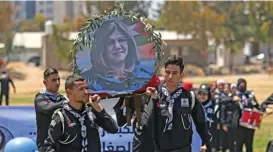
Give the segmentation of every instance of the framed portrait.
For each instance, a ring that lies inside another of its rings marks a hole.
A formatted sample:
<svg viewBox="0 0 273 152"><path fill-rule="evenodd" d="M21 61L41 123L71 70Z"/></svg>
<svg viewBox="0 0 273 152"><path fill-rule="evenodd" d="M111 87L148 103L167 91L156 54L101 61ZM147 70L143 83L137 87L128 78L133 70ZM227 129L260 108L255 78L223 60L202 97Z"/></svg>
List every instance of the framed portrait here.
<svg viewBox="0 0 273 152"><path fill-rule="evenodd" d="M85 39L89 39L90 45L84 45L84 43L79 44L81 47L74 47L77 49L75 55L75 63L78 70L78 74L84 77L87 82L89 91L92 93L105 93L113 95L127 94L133 92L146 86L156 74L157 59L158 55L154 46L154 42L150 40L152 34L145 30L145 24L139 20L133 20L126 16L107 15L102 17L99 23L101 25L93 30L87 30L79 34L82 41Z"/></svg>

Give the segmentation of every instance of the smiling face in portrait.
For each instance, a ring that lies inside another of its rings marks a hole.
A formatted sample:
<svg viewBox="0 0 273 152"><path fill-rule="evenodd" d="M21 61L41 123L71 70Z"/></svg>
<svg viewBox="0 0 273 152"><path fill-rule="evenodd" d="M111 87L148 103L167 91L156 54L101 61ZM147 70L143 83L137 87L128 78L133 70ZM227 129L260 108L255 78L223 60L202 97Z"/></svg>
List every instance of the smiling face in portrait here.
<svg viewBox="0 0 273 152"><path fill-rule="evenodd" d="M105 47L105 51L107 59L107 62L111 64L115 64L117 63L124 62L128 54L128 44L125 36L119 30L115 29L109 36L107 42L107 46Z"/></svg>

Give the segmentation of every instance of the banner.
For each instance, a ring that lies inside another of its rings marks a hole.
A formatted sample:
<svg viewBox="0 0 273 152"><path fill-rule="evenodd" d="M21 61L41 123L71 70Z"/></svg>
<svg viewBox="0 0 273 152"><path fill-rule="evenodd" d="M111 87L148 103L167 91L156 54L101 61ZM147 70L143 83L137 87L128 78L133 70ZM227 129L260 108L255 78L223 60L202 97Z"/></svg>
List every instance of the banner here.
<svg viewBox="0 0 273 152"><path fill-rule="evenodd" d="M4 145L10 140L17 137L27 137L32 139L36 142L36 124L35 111L34 107L28 106L1 106L0 109L0 152L3 152ZM133 129L132 126L127 126L125 127L119 128L118 133L114 134L108 134L107 132L100 128L99 131L101 139L101 144L102 152L128 152L132 152ZM201 141L199 136L195 129L194 123L193 126L193 131L192 152L200 152ZM112 115L114 119L116 115Z"/></svg>

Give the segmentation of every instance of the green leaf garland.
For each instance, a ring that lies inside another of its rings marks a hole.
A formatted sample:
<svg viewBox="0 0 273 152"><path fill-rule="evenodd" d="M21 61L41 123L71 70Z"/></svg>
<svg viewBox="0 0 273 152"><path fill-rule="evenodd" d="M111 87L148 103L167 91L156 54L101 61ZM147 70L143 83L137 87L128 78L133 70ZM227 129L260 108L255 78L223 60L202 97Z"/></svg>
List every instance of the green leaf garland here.
<svg viewBox="0 0 273 152"><path fill-rule="evenodd" d="M161 33L157 34L153 31L153 27L150 23L145 23L146 19L146 18L142 16L138 13L134 13L133 11L126 12L123 7L123 3L118 3L113 10L109 12L105 11L104 12L103 14L96 14L94 19L89 19L83 26L80 30L75 41L71 50L70 53L72 53L73 59L72 65L73 69L73 74L81 75L80 74L81 71L77 65L76 60L76 55L78 51L83 51L82 47L87 47L91 48L93 44L94 39L92 35L95 31L97 29L103 26L104 18L106 16L110 17L108 18L115 17L123 17L132 21L132 22L139 21L144 25L144 32L145 32L149 33L150 37L148 41L153 43L153 49L155 50L156 54L156 72L160 69L161 65L160 66L162 56L163 54L161 50L161 46L162 44L166 45L166 43L160 38L162 38Z"/></svg>

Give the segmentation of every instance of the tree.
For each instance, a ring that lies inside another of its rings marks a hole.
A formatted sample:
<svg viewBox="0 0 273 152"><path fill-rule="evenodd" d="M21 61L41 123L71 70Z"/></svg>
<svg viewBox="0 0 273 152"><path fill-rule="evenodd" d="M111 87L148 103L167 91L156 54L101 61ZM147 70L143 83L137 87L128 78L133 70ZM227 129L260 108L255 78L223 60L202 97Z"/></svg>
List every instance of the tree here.
<svg viewBox="0 0 273 152"><path fill-rule="evenodd" d="M267 55L268 53L269 64L271 64L272 63L271 58L272 58L271 49L272 46L271 45L273 42L273 2L267 1L259 1L255 2L253 1L249 1L251 2L247 2L248 8L248 12L249 22L251 30L252 37L255 41L263 43L268 44Z"/></svg>
<svg viewBox="0 0 273 152"><path fill-rule="evenodd" d="M8 56L9 58L8 54L9 56L9 53L12 49L12 41L14 37L14 35L12 31L12 27L9 27L4 33L4 37L5 51L5 55Z"/></svg>
<svg viewBox="0 0 273 152"><path fill-rule="evenodd" d="M245 3L243 2L230 2L232 1L219 2L219 1L214 3L212 8L224 16L225 20L224 24L218 30L217 34L218 38L223 39L225 42L226 49L227 47L230 52L230 62L229 69L231 73L233 69L233 62L234 54L238 51L242 50L242 48L247 38L250 36L248 18L244 11L245 11Z"/></svg>
<svg viewBox="0 0 273 152"><path fill-rule="evenodd" d="M1 20L0 28L0 32L4 32L11 26L12 22L12 16L14 12L12 7L11 6L9 1L0 1L0 22Z"/></svg>
<svg viewBox="0 0 273 152"><path fill-rule="evenodd" d="M22 32L33 32L44 31L45 29L45 27L46 17L42 16L44 15L38 14L32 19L34 20L24 20L20 22L19 23L19 31Z"/></svg>
<svg viewBox="0 0 273 152"><path fill-rule="evenodd" d="M51 39L52 43L55 44L55 51L58 56L66 63L71 63L72 59L72 56L70 52L69 51L72 47L73 44L71 40L67 39L69 35L70 30L68 29L59 29L61 28L53 24L53 34L50 39Z"/></svg>
<svg viewBox="0 0 273 152"><path fill-rule="evenodd" d="M34 32L41 31L40 28L39 24L37 24L32 20L22 20L24 21L20 21L19 24L19 31L22 32Z"/></svg>
<svg viewBox="0 0 273 152"><path fill-rule="evenodd" d="M162 21L158 20L147 19L147 21L146 22L152 25L153 27L154 25L154 30L164 30L165 28L165 26L160 22Z"/></svg>
<svg viewBox="0 0 273 152"><path fill-rule="evenodd" d="M44 31L45 29L45 23L47 19L46 18L46 17L41 14L36 14L33 20L34 20L35 24L38 24L41 31Z"/></svg>
<svg viewBox="0 0 273 152"><path fill-rule="evenodd" d="M139 0L141 1L86 1L86 4L87 16L85 16L89 18L93 15L97 13L103 13L104 11L108 11L113 9L115 5L116 2L120 2L124 4L124 8L126 11L130 11L131 10L137 13L139 13L143 16L147 17L149 12L150 6L151 8L152 1L145 1Z"/></svg>
<svg viewBox="0 0 273 152"><path fill-rule="evenodd" d="M77 17L73 19L72 23L73 25L73 29L71 30L75 31L79 31L82 26L84 25L87 20L84 16L77 16Z"/></svg>
<svg viewBox="0 0 273 152"><path fill-rule="evenodd" d="M273 2L265 1L266 5L265 3L265 8L264 8L266 13L265 14L264 22L263 23L261 27L262 34L265 40L265 41L268 45L268 49L267 49L269 61L269 65L273 64L272 63L272 56L271 52L273 40Z"/></svg>
<svg viewBox="0 0 273 152"><path fill-rule="evenodd" d="M205 3L201 1L192 1L188 2L184 1L168 1L163 5L162 9L160 18L159 18L163 25L165 25L166 29L170 30L174 30L182 34L191 34L196 38L198 38L202 41L200 41L204 47L207 47L207 41L208 37L207 32L214 34L219 28L224 23L225 19L220 13L220 15L214 10L210 8L210 6Z"/></svg>
<svg viewBox="0 0 273 152"><path fill-rule="evenodd" d="M12 30L13 25L12 16L14 12L13 8L11 7L10 2L6 1L0 1L0 21L1 19L0 28L0 33L3 33L3 38L5 46L5 52L7 56L11 50L12 46L13 35Z"/></svg>

